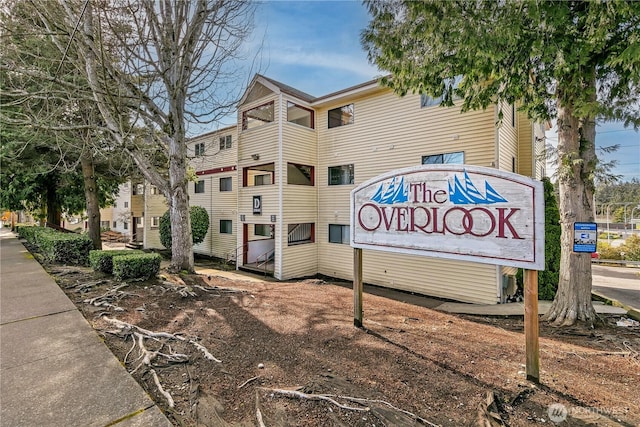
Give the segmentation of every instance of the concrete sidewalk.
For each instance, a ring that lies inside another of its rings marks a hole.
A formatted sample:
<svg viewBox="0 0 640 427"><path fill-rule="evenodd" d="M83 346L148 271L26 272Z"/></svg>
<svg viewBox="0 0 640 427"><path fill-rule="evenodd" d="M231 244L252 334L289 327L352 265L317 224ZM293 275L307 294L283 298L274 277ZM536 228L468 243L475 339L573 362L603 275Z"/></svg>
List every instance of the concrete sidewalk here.
<svg viewBox="0 0 640 427"><path fill-rule="evenodd" d="M167 426L172 425L136 381L132 378L54 281L8 229L0 227L0 427L61 426L109 426L125 427Z"/></svg>

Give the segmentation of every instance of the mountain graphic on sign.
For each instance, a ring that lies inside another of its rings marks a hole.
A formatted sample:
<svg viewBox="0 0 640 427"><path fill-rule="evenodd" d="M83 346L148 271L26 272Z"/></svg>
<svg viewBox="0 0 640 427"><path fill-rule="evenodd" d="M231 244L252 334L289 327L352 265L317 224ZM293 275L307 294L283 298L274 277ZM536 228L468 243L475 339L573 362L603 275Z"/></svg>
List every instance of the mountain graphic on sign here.
<svg viewBox="0 0 640 427"><path fill-rule="evenodd" d="M387 204L404 203L408 201L408 186L406 186L403 177L398 180L398 177L394 177L390 183L381 183L376 192L370 199L380 204Z"/></svg>
<svg viewBox="0 0 640 427"><path fill-rule="evenodd" d="M507 202L507 200L503 197L485 180L485 193L483 196L473 183L465 170L464 173L464 183L461 183L458 177L454 176L454 183L448 182L449 195L450 201L454 204L460 205L469 204L490 204L502 202Z"/></svg>

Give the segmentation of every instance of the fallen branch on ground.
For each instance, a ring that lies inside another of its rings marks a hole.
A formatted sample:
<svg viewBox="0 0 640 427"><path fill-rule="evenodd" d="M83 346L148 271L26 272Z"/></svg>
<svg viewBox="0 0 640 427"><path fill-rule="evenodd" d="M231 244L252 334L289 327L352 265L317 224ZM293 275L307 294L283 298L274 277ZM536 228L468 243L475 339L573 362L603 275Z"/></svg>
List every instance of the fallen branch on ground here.
<svg viewBox="0 0 640 427"><path fill-rule="evenodd" d="M259 378L260 378L259 374L258 376L253 377L249 379L244 382L239 386L238 385L238 389L240 389L242 388L251 382Z"/></svg>

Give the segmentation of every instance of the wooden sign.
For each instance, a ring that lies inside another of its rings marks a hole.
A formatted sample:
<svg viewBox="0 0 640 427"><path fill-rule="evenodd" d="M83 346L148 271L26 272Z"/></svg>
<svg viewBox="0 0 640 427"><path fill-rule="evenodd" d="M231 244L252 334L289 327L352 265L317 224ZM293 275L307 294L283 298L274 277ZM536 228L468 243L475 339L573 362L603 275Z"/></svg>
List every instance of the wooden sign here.
<svg viewBox="0 0 640 427"><path fill-rule="evenodd" d="M523 176L494 169L460 165L424 165L392 171L365 182L351 192L351 247L369 249L470 261L539 270L544 269L544 212L542 183Z"/></svg>

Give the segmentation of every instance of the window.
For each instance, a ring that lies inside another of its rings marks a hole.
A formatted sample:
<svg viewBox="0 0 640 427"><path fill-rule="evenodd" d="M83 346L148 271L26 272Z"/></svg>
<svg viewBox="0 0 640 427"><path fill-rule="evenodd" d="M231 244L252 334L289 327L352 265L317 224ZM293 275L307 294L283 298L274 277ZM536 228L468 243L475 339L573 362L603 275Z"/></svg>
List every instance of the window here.
<svg viewBox="0 0 640 427"><path fill-rule="evenodd" d="M198 180L194 185L194 192L197 193L204 193L205 191L205 184L204 180Z"/></svg>
<svg viewBox="0 0 640 427"><path fill-rule="evenodd" d="M313 129L314 127L314 114L313 110L308 109L291 102L287 102L287 118L288 122L293 123Z"/></svg>
<svg viewBox="0 0 640 427"><path fill-rule="evenodd" d="M123 224L123 228L124 230L128 230L128 224L129 226L128 222L124 222Z"/></svg>
<svg viewBox="0 0 640 427"><path fill-rule="evenodd" d="M243 112L242 119L242 129L245 130L251 129L274 121L274 102L272 101L268 103L261 105L249 110Z"/></svg>
<svg viewBox="0 0 640 427"><path fill-rule="evenodd" d="M118 227L117 226L117 222L115 221L113 221L112 226L114 228Z"/></svg>
<svg viewBox="0 0 640 427"><path fill-rule="evenodd" d="M459 97L453 94L453 90L457 88L462 80L462 76L455 76L457 77L446 79L444 81L444 93L440 96L435 98L425 94L421 94L421 107L424 108L432 106L439 105L442 101L445 96L450 97L453 99L459 99Z"/></svg>
<svg viewBox="0 0 640 427"><path fill-rule="evenodd" d="M219 138L219 149L221 150L228 149L232 148L232 137L231 135L227 135Z"/></svg>
<svg viewBox="0 0 640 427"><path fill-rule="evenodd" d="M224 178L220 178L219 182L220 186L220 191L223 192L232 191L232 177L222 177Z"/></svg>
<svg viewBox="0 0 640 427"><path fill-rule="evenodd" d="M151 187L150 185L150 194L153 195L158 195L160 194L158 189L157 187L152 185Z"/></svg>
<svg viewBox="0 0 640 427"><path fill-rule="evenodd" d="M251 186L266 185L270 185L275 183L274 162L269 164L259 165L247 167L243 169L243 187Z"/></svg>
<svg viewBox="0 0 640 427"><path fill-rule="evenodd" d="M354 123L354 104L350 104L348 105L333 109L328 111L328 128L332 128Z"/></svg>
<svg viewBox="0 0 640 427"><path fill-rule="evenodd" d="M272 227L270 224L255 224L254 227L254 234L257 236L264 236L271 237L271 233Z"/></svg>
<svg viewBox="0 0 640 427"><path fill-rule="evenodd" d="M129 204L128 201L125 201L124 204L124 208L128 208Z"/></svg>
<svg viewBox="0 0 640 427"><path fill-rule="evenodd" d="M144 185L142 184L137 184L132 186L132 194L135 195L143 195L144 193ZM127 207L126 205L125 207Z"/></svg>
<svg viewBox="0 0 640 427"><path fill-rule="evenodd" d="M328 169L328 185L339 185L354 184L354 164L349 164L345 165L330 167Z"/></svg>
<svg viewBox="0 0 640 427"><path fill-rule="evenodd" d="M303 165L291 163L287 163L287 184L314 186L314 167L312 166Z"/></svg>
<svg viewBox="0 0 640 427"><path fill-rule="evenodd" d="M151 217L151 228L158 228L159 226L160 217L158 216L153 216L155 217Z"/></svg>
<svg viewBox="0 0 640 427"><path fill-rule="evenodd" d="M298 224L288 224L288 244L289 246L301 244L312 243L315 241L315 223L302 223Z"/></svg>
<svg viewBox="0 0 640 427"><path fill-rule="evenodd" d="M195 155L198 156L203 156L205 152L205 146L204 142L200 143L196 143L194 148L195 150Z"/></svg>
<svg viewBox="0 0 640 427"><path fill-rule="evenodd" d="M452 153L448 153L432 155L422 156L422 164L464 164L464 152L454 152Z"/></svg>
<svg viewBox="0 0 640 427"><path fill-rule="evenodd" d="M143 224L143 218L141 217L135 217L135 221L136 225L138 225L142 226Z"/></svg>
<svg viewBox="0 0 640 427"><path fill-rule="evenodd" d="M232 220L220 220L220 234L232 234Z"/></svg>
<svg viewBox="0 0 640 427"><path fill-rule="evenodd" d="M329 242L332 243L346 244L350 244L350 225L341 225L329 224Z"/></svg>
<svg viewBox="0 0 640 427"><path fill-rule="evenodd" d="M108 229L109 227L109 223L110 225L109 221L101 221L100 226L103 229Z"/></svg>

